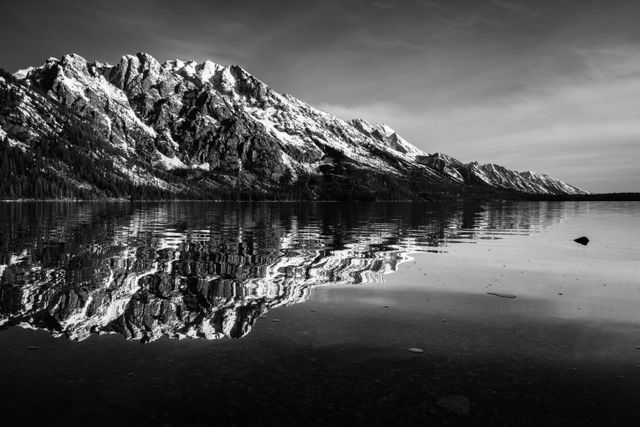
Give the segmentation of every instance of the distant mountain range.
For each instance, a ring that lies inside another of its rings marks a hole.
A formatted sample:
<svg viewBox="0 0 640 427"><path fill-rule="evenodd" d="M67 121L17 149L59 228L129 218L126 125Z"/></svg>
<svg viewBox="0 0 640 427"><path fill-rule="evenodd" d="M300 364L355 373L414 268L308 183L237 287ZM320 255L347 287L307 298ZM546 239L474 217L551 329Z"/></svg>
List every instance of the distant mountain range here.
<svg viewBox="0 0 640 427"><path fill-rule="evenodd" d="M345 121L313 107L289 95L278 94L239 66L223 66L207 61L201 64L177 60L160 63L149 54L124 55L118 65L90 62L75 54L47 60L43 65L0 75L0 199L133 198L275 199L440 199L467 195L544 194L574 195L586 192L547 175L530 172L516 172L494 164L463 163L444 154L427 154L409 143L387 125L358 120Z"/></svg>

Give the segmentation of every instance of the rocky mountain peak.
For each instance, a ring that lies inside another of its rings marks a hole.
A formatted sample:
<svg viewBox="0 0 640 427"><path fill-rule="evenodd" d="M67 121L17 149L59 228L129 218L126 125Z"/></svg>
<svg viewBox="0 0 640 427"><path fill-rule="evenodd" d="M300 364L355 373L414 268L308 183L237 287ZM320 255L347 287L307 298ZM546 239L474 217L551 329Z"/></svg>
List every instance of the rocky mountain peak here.
<svg viewBox="0 0 640 427"><path fill-rule="evenodd" d="M66 67L80 71L85 70L86 72L87 62L82 56L74 53L70 53L72 54L67 54L63 55L61 59L57 61L61 66Z"/></svg>

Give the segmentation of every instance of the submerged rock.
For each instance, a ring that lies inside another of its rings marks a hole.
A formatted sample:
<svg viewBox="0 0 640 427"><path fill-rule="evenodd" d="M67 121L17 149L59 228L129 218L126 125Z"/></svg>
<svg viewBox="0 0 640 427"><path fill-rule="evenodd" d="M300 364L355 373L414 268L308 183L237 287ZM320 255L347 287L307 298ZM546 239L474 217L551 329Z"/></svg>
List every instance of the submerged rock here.
<svg viewBox="0 0 640 427"><path fill-rule="evenodd" d="M574 242L578 243L585 246L589 243L589 239L585 236L581 236L581 237L574 239Z"/></svg>
<svg viewBox="0 0 640 427"><path fill-rule="evenodd" d="M487 292L488 295L491 295L503 298L516 298L517 296L512 294L493 292Z"/></svg>
<svg viewBox="0 0 640 427"><path fill-rule="evenodd" d="M437 405L442 408L457 414L460 415L468 415L470 411L470 402L468 398L464 396L460 395L451 395L440 398L437 402Z"/></svg>

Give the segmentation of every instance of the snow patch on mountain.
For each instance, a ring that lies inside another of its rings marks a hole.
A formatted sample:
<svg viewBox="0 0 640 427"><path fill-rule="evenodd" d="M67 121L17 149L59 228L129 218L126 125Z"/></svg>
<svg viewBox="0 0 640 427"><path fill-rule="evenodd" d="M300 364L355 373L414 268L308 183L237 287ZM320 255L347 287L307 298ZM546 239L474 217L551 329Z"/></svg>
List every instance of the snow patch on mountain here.
<svg viewBox="0 0 640 427"><path fill-rule="evenodd" d="M31 66L30 67L16 71L13 75L13 76L19 80L22 79L26 78L26 76L35 68Z"/></svg>
<svg viewBox="0 0 640 427"><path fill-rule="evenodd" d="M28 145L19 141L14 140L16 139L9 138L7 133L0 125L0 140L6 140L6 141L10 147L12 147L19 148L21 151L26 152L29 147Z"/></svg>
<svg viewBox="0 0 640 427"><path fill-rule="evenodd" d="M205 171L210 171L210 164L208 163L203 163L199 164L195 164L191 166L193 167L191 168L198 169Z"/></svg>
<svg viewBox="0 0 640 427"><path fill-rule="evenodd" d="M158 151L157 152L160 159L160 163L168 170L175 169L184 169L188 168L177 156L171 157L166 156Z"/></svg>

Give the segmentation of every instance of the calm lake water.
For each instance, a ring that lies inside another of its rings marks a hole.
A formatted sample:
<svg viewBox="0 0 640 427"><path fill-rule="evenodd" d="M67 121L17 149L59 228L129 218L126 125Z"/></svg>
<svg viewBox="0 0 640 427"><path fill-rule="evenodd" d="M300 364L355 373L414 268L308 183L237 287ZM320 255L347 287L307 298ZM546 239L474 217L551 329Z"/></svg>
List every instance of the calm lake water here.
<svg viewBox="0 0 640 427"><path fill-rule="evenodd" d="M228 425L338 425L353 421L373 425L409 424L498 425L634 425L640 411L640 202L491 203L146 203L0 203L0 397L3 425L208 425L222 421ZM572 240L583 235L591 240L586 247Z"/></svg>

